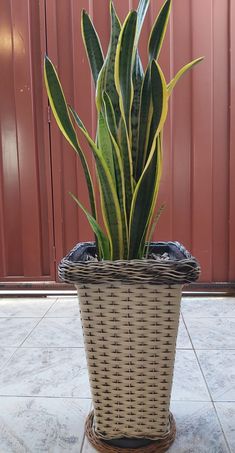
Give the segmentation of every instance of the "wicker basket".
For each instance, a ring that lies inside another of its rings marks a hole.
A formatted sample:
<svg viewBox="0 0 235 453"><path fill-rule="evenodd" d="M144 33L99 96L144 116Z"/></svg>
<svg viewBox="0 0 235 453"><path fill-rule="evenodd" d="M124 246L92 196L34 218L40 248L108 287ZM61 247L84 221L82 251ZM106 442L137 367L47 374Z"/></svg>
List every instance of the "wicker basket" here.
<svg viewBox="0 0 235 453"><path fill-rule="evenodd" d="M179 243L153 243L150 247L150 253L168 253L170 259L158 261L154 259L123 261L106 261L98 262L94 259L96 246L92 243L78 244L61 262L59 268L59 276L66 282L75 284L78 292L85 341L85 345L94 410L94 428L96 436L102 439L135 438L163 439L168 436L170 429L170 416L169 409L177 334L178 328L182 287L184 283L197 280L199 273L199 264Z"/></svg>

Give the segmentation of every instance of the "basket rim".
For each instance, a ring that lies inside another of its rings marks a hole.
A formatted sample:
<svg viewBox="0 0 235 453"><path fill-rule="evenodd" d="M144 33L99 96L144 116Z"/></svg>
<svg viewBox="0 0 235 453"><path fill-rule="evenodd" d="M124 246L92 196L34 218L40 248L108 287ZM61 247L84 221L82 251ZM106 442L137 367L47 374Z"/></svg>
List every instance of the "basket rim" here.
<svg viewBox="0 0 235 453"><path fill-rule="evenodd" d="M163 260L147 259L117 260L113 261L109 260L98 261L94 260L83 260L78 258L83 257L86 250L90 249L90 252L86 256L94 254L96 249L94 242L82 242L77 244L60 262L58 268L59 277L64 281L68 283L96 283L99 279L110 283L118 280L127 283L144 283L159 284L163 283L176 284L182 284L197 280L200 273L200 267L197 261L187 250L183 245L175 241L167 242L150 242L150 249L164 249L161 251L170 251L174 258Z"/></svg>

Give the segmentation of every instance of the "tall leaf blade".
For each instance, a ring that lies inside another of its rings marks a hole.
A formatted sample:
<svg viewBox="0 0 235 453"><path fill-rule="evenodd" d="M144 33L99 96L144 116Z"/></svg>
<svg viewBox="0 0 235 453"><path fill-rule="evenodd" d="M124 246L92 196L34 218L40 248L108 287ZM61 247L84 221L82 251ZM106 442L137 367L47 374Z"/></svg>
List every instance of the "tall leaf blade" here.
<svg viewBox="0 0 235 453"><path fill-rule="evenodd" d="M123 164L124 171L125 185L126 207L127 214L127 218L129 218L133 193L133 172L132 157L130 144L127 130L125 120L121 117L119 125L118 138Z"/></svg>
<svg viewBox="0 0 235 453"><path fill-rule="evenodd" d="M140 258L141 253L140 249L142 242L142 238L146 230L146 221L149 217L149 214L151 209L156 181L157 157L157 152L155 152L152 157L152 159L149 164L141 179L141 184L137 184L134 195L131 213L131 217L129 237L130 237L129 246L129 252L128 257L129 259Z"/></svg>
<svg viewBox="0 0 235 453"><path fill-rule="evenodd" d="M116 51L121 29L121 25L119 19L117 15L112 0L110 3L111 28L111 33L109 46L106 59L104 64L105 68L104 86L103 89L108 95L110 97L115 114L117 123L119 122L120 116L119 97L116 89L115 80L115 61Z"/></svg>
<svg viewBox="0 0 235 453"><path fill-rule="evenodd" d="M101 205L103 218L109 239L110 243L110 251L112 259L114 260L123 258L123 230L120 206L116 190L116 188L109 169L100 149L96 145L88 133L84 125L77 114L73 109L70 109L76 123L88 142L95 158L99 179L101 195Z"/></svg>
<svg viewBox="0 0 235 453"><path fill-rule="evenodd" d="M131 119L132 141L132 152L133 168L136 168L136 164L138 151L138 134L139 114L140 108L141 92L143 81L144 75L141 60L137 50L136 57L133 72L133 77L132 75L134 93L131 114Z"/></svg>
<svg viewBox="0 0 235 453"><path fill-rule="evenodd" d="M119 95L120 109L125 122L128 133L130 132L131 124L131 117L130 115L133 98L133 87L132 76L135 56L136 54L135 42L137 18L137 11L133 11L128 14L121 30L117 47L115 62L115 78L116 88Z"/></svg>
<svg viewBox="0 0 235 453"><path fill-rule="evenodd" d="M137 27L136 40L138 43L139 38L142 28L145 17L149 6L150 1L148 0L140 0L137 11Z"/></svg>
<svg viewBox="0 0 235 453"><path fill-rule="evenodd" d="M83 153L77 138L76 133L71 120L67 103L62 89L61 84L54 66L48 57L46 55L44 63L44 75L46 88L51 108L58 126L61 131L67 140L73 148L80 158L86 179L87 184L92 215L95 218L97 218L96 206L94 193L94 189L92 180L90 172L84 153Z"/></svg>
<svg viewBox="0 0 235 453"><path fill-rule="evenodd" d="M102 152L103 157L109 169L111 175L114 182L115 184L115 173L113 155L113 147L108 128L104 117L102 111L100 111L98 121L98 146L99 148Z"/></svg>
<svg viewBox="0 0 235 453"><path fill-rule="evenodd" d="M175 76L168 85L167 87L169 96L170 96L173 90L178 82L185 74L188 71L203 60L204 58L205 57L200 57L190 62L184 66L179 70Z"/></svg>
<svg viewBox="0 0 235 453"><path fill-rule="evenodd" d="M156 93L153 89L152 94L154 97L153 103L160 112L159 118L157 122L157 127L149 155L141 176L136 186L133 197L131 208L129 234L130 239L129 244L129 260L139 255L140 248L143 244L143 238L147 231L149 222L153 212L154 198L157 192L161 173L161 157L158 152L158 136L162 129L167 116L168 100L167 87L165 79L160 67L154 60L151 66L151 86L154 87L158 86L159 93ZM160 105L156 106L157 100L160 101ZM158 84L160 78L161 83Z"/></svg>
<svg viewBox="0 0 235 453"><path fill-rule="evenodd" d="M156 20L151 31L148 47L149 57L150 62L154 59L158 59L159 53L160 53L163 42L167 28L171 7L171 0L166 0L158 15Z"/></svg>
<svg viewBox="0 0 235 453"><path fill-rule="evenodd" d="M152 202L150 208L148 217L146 223L146 227L144 230L141 240L140 252L141 256L143 256L145 247L145 245L149 230L151 229L152 219L153 219L156 205L157 199L162 173L162 165L163 167L162 160L162 132L160 132L157 138L156 149L156 160L155 165L156 163L155 176L155 181L154 188L152 196Z"/></svg>
<svg viewBox="0 0 235 453"><path fill-rule="evenodd" d="M136 162L134 172L134 176L136 181L138 181L142 172L144 165L144 161L146 154L146 148L148 143L148 139L149 135L152 116L151 95L151 67L149 63L146 71L143 82L140 96L139 117L138 121L137 140L137 151Z"/></svg>
<svg viewBox="0 0 235 453"><path fill-rule="evenodd" d="M110 99L105 91L103 95L105 116L113 146L113 154L115 166L116 183L117 191L118 196L120 205L122 220L123 230L124 252L124 259L127 259L128 247L128 232L127 217L126 208L125 187L125 183L123 163L120 151L117 140L117 133L115 117L114 110Z"/></svg>
<svg viewBox="0 0 235 453"><path fill-rule="evenodd" d="M103 65L104 59L102 50L98 35L91 20L89 16L84 9L82 12L82 25L81 30L82 28L82 35L85 47L92 72L95 85L96 85L99 74Z"/></svg>
<svg viewBox="0 0 235 453"><path fill-rule="evenodd" d="M163 100L164 93L162 89L162 82L163 74L159 66L156 65L155 61L152 61L151 68L151 88L152 108L152 112L151 125L149 134L148 139L148 143L146 149L145 148L146 153L144 156L144 165L147 160L152 144L162 116Z"/></svg>
<svg viewBox="0 0 235 453"><path fill-rule="evenodd" d="M149 0L140 0L137 11L137 21L135 41L135 48L137 49L135 59L132 78L133 86L133 98L131 114L131 120L132 142L132 152L133 166L135 169L136 163L138 144L138 128L139 110L141 91L143 80L144 74L142 65L139 53L137 48L139 39L143 24L149 5Z"/></svg>
<svg viewBox="0 0 235 453"><path fill-rule="evenodd" d="M82 210L85 214L92 229L94 233L97 238L99 247L101 251L101 256L104 260L108 260L111 259L109 241L107 237L104 233L100 226L97 222L95 218L91 215L77 198L75 195L70 192L70 194L73 199L76 203Z"/></svg>

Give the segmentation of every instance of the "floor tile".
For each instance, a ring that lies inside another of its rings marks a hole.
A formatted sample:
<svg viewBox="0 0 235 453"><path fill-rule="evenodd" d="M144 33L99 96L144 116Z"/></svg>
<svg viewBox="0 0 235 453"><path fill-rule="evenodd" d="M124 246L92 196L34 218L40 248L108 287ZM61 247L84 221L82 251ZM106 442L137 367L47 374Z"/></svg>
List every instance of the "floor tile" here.
<svg viewBox="0 0 235 453"><path fill-rule="evenodd" d="M235 401L235 351L228 351L224 350L216 351L215 350L207 351L198 350L196 352L200 363L211 394L214 401Z"/></svg>
<svg viewBox="0 0 235 453"><path fill-rule="evenodd" d="M24 343L24 347L84 347L82 329L80 319L75 317L76 318L43 318L38 325Z"/></svg>
<svg viewBox="0 0 235 453"><path fill-rule="evenodd" d="M217 417L214 409L212 403L198 402L172 402L171 409L175 417L177 428L177 433L175 441L171 448L169 449L169 453L228 453L228 449Z"/></svg>
<svg viewBox="0 0 235 453"><path fill-rule="evenodd" d="M229 453L226 444L219 422L212 404L208 402L172 402L171 409L175 417L177 428L177 435L174 443L168 451L171 453ZM82 453L96 453L96 451L89 443L86 438L84 444Z"/></svg>
<svg viewBox="0 0 235 453"><path fill-rule="evenodd" d="M210 397L206 387L206 385L200 370L194 351L186 350L178 350L176 356L176 360L175 364L173 384L172 395L172 400L185 401L210 401Z"/></svg>
<svg viewBox="0 0 235 453"><path fill-rule="evenodd" d="M2 368L14 353L16 350L16 348L12 347L13 348L8 348L4 347L3 349L1 346L0 351L0 369Z"/></svg>
<svg viewBox="0 0 235 453"><path fill-rule="evenodd" d="M76 397L87 398L91 397L88 383L88 375L86 367L85 354L83 348L56 348L48 349L39 348L35 349L31 348L20 348L15 353L13 359L8 362L8 367L0 371L0 395L5 396L9 395L16 396L37 396L60 397Z"/></svg>
<svg viewBox="0 0 235 453"><path fill-rule="evenodd" d="M177 340L177 346L175 346L179 349L192 349L192 344L191 342L182 317L180 319L178 335Z"/></svg>
<svg viewBox="0 0 235 453"><path fill-rule="evenodd" d="M58 298L57 302L53 305L46 315L46 317L80 317L79 310L78 297L76 296L71 297L67 296L68 297Z"/></svg>
<svg viewBox="0 0 235 453"><path fill-rule="evenodd" d="M20 346L23 341L27 336L33 329L37 324L39 322L39 318L0 318L0 345L3 347L16 347Z"/></svg>
<svg viewBox="0 0 235 453"><path fill-rule="evenodd" d="M0 317L21 317L25 318L30 317L40 317L44 316L47 311L55 302L56 298L47 297L43 298L4 298L0 299Z"/></svg>
<svg viewBox="0 0 235 453"><path fill-rule="evenodd" d="M235 318L227 319L229 318L223 318L214 317L210 318L187 318L186 323L191 339L195 349L235 349Z"/></svg>
<svg viewBox="0 0 235 453"><path fill-rule="evenodd" d="M1 412L0 417L0 451L6 453L80 453L83 440L85 418L89 410L90 404L89 400L44 398L18 398L0 397Z"/></svg>
<svg viewBox="0 0 235 453"><path fill-rule="evenodd" d="M185 319L189 317L197 317L195 318L204 317L216 316L223 317L229 317L227 318L235 317L235 297L203 297L194 298L183 298L181 306L182 312Z"/></svg>
<svg viewBox="0 0 235 453"><path fill-rule="evenodd" d="M86 438L84 444L82 451L82 453L97 453L97 450L94 449L88 441Z"/></svg>
<svg viewBox="0 0 235 453"><path fill-rule="evenodd" d="M231 452L235 452L235 402L216 402L215 405L217 412L219 418L224 432L228 442Z"/></svg>

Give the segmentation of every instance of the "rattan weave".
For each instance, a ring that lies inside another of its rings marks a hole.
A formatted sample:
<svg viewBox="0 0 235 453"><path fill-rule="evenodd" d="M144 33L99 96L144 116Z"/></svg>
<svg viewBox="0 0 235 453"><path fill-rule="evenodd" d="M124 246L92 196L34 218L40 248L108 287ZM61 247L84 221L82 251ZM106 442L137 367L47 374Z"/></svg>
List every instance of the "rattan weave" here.
<svg viewBox="0 0 235 453"><path fill-rule="evenodd" d="M94 419L94 415L93 410L88 416L86 422L85 432L88 439L92 446L98 451L102 453L162 453L166 452L174 441L176 433L176 428L174 419L171 413L170 416L170 431L168 435L163 439L158 440L156 441L152 441L148 446L132 449L134 448L119 448L114 446L108 445L101 439L97 436L94 430L93 423Z"/></svg>
<svg viewBox="0 0 235 453"><path fill-rule="evenodd" d="M95 431L101 438L130 437L138 437L157 438L164 437L169 430L169 407L173 368L180 307L182 285L153 285L147 284L128 287L118 283L110 285L103 284L97 285L91 284L77 286L85 341L85 345L95 416Z"/></svg>
<svg viewBox="0 0 235 453"><path fill-rule="evenodd" d="M137 283L166 284L185 284L197 280L200 272L199 266L197 262L182 245L176 242L160 243L152 243L150 250L157 251L168 250L176 256L178 255L178 260L171 258L168 260L157 261L153 259L104 261L83 260L87 249L92 257L95 255L95 246L92 242L79 244L62 260L59 266L59 276L64 282L77 284L80 283L97 283L101 278L103 282L107 283L118 280L121 280L123 284Z"/></svg>
<svg viewBox="0 0 235 453"><path fill-rule="evenodd" d="M183 283L197 280L200 269L198 263L179 243L154 243L150 245L150 256L155 256L167 252L169 260L148 259L125 261L95 261L95 243L78 244L61 262L59 268L59 276L66 282L75 284L78 293L88 367L94 410L94 430L96 438L100 440L122 438L148 438L154 440L171 438L170 414L169 409L175 352L179 318L181 293Z"/></svg>

